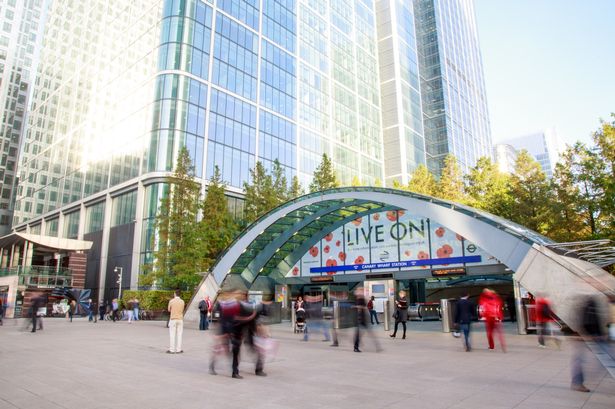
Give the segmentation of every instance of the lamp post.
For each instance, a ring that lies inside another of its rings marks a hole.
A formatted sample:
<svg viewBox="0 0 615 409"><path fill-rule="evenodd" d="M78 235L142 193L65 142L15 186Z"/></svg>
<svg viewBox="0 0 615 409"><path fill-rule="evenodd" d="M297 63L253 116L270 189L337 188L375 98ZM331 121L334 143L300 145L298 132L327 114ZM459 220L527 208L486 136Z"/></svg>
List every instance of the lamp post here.
<svg viewBox="0 0 615 409"><path fill-rule="evenodd" d="M118 274L118 278L116 282L117 282L119 290L118 299L119 300L121 300L122 284L123 267L116 266L113 271Z"/></svg>

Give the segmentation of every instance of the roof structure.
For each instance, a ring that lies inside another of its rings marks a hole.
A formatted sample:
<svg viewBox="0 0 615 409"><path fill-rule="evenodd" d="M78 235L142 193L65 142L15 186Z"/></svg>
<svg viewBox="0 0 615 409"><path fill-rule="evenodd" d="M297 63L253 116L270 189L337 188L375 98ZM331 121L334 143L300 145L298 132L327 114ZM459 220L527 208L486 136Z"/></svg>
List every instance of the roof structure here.
<svg viewBox="0 0 615 409"><path fill-rule="evenodd" d="M43 250L54 251L60 250L73 251L86 251L90 249L93 243L89 241L70 239L39 235L20 232L12 232L12 233L2 237L0 237L0 248L6 248L15 244L22 244L25 240L36 244L39 251Z"/></svg>
<svg viewBox="0 0 615 409"><path fill-rule="evenodd" d="M456 203L402 190L372 187L345 187L308 194L288 202L264 215L252 224L230 245L213 266L212 271L218 283L222 283L227 274L239 275L248 283L252 283L260 274L275 279L281 279L296 262L314 245L328 234L344 224L358 218L377 212L400 209L408 210L415 214L435 220L467 238L497 258L513 270L518 266L532 244L546 245L553 243L550 239L519 225L486 212Z"/></svg>

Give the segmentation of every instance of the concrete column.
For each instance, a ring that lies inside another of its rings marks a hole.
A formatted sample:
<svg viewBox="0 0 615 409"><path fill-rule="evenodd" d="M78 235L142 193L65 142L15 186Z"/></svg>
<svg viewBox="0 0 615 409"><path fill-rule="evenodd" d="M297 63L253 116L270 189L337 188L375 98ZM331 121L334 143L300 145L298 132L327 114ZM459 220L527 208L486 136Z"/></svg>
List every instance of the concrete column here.
<svg viewBox="0 0 615 409"><path fill-rule="evenodd" d="M130 269L130 289L134 290L138 289L138 282L140 274L140 261L141 246L143 227L143 219L145 196L145 188L141 182L139 182L137 189L134 236L133 241L132 257Z"/></svg>
<svg viewBox="0 0 615 409"><path fill-rule="evenodd" d="M25 268L27 264L27 256L28 252L29 242L27 239L26 241L24 241L22 253L22 260L21 265L25 272Z"/></svg>
<svg viewBox="0 0 615 409"><path fill-rule="evenodd" d="M84 203L82 202L80 206L80 214L78 232L78 237L76 237L80 240L83 240L83 237L85 233L86 225L85 227L86 221L86 208Z"/></svg>
<svg viewBox="0 0 615 409"><path fill-rule="evenodd" d="M99 269L99 274L98 301L102 302L104 298L104 293L106 278L108 252L109 238L111 225L112 209L112 198L108 193L106 196L104 217L101 250L101 255Z"/></svg>
<svg viewBox="0 0 615 409"><path fill-rule="evenodd" d="M10 255L8 268L12 268L13 266L14 257L15 249L15 245L14 243L11 247L11 251Z"/></svg>
<svg viewBox="0 0 615 409"><path fill-rule="evenodd" d="M527 326L525 310L523 305L521 293L521 288L519 282L513 278L513 283L515 302L516 315L517 321L517 325L518 333L523 335L527 334Z"/></svg>
<svg viewBox="0 0 615 409"><path fill-rule="evenodd" d="M29 242L29 245L28 250L26 253L26 266L30 267L31 266L32 266L33 253L34 249L34 244L33 242Z"/></svg>

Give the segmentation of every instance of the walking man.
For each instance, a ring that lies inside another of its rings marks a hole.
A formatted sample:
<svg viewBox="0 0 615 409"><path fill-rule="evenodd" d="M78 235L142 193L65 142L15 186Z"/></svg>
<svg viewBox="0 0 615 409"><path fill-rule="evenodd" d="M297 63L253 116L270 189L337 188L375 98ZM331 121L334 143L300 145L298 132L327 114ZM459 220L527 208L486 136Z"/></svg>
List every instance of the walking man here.
<svg viewBox="0 0 615 409"><path fill-rule="evenodd" d="M455 316L455 323L458 324L464 336L464 343L466 352L470 352L471 350L470 336L471 324L473 316L474 307L473 303L469 299L469 294L465 293L459 300L457 304L457 308Z"/></svg>
<svg viewBox="0 0 615 409"><path fill-rule="evenodd" d="M119 314L119 304L117 299L113 299L112 302L112 319L114 323L115 321L120 319Z"/></svg>
<svg viewBox="0 0 615 409"><path fill-rule="evenodd" d="M377 316L377 312L374 308L374 304L375 298L374 296L371 296L370 300L368 301L367 306L368 312L369 310L371 324L373 325L375 320L377 325L379 325L378 317Z"/></svg>
<svg viewBox="0 0 615 409"><path fill-rule="evenodd" d="M168 302L168 311L170 314L169 326L170 340L170 346L167 352L172 354L179 353L183 353L182 346L183 324L183 318L185 303L180 297L180 290L177 288L173 299Z"/></svg>

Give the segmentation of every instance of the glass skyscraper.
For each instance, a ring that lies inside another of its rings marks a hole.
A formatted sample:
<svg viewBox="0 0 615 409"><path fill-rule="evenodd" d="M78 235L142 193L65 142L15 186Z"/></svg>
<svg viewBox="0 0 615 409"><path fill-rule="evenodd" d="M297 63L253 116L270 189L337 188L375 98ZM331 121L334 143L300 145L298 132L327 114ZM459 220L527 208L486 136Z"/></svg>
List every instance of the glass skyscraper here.
<svg viewBox="0 0 615 409"><path fill-rule="evenodd" d="M421 53L425 54L421 4L398 0L108 0L53 0L48 14L20 163L14 222L15 229L50 236L90 240L94 243L88 254L85 288L115 288L114 267L123 267L123 287L136 287L141 266L151 260L155 217L161 197L169 190L164 180L172 172L180 147L186 146L194 162L196 178L205 186L217 165L226 184L231 211L240 214L242 188L258 160L268 168L279 159L289 181L295 174L305 188L325 152L331 157L341 183L390 184L395 180L406 182L414 168L432 157L424 97ZM458 115L483 115L461 107L467 100L460 100L450 115L454 137L477 136ZM463 57L478 57L477 48L466 52L459 48L457 64L465 64ZM460 96L468 96L470 84L457 84ZM454 83L447 70L445 85ZM475 143L470 152L480 153Z"/></svg>
<svg viewBox="0 0 615 409"><path fill-rule="evenodd" d="M15 192L14 188L17 180L17 169L20 146L26 125L28 103L33 83L43 24L49 4L48 0L0 0L0 146L2 154L0 161L0 236L7 234L10 230Z"/></svg>
<svg viewBox="0 0 615 409"><path fill-rule="evenodd" d="M458 159L461 169L466 173L481 156L491 156L491 136L482 64L473 4L472 0L413 0L417 31L426 150L427 167L435 174L440 174L444 159L450 152Z"/></svg>

